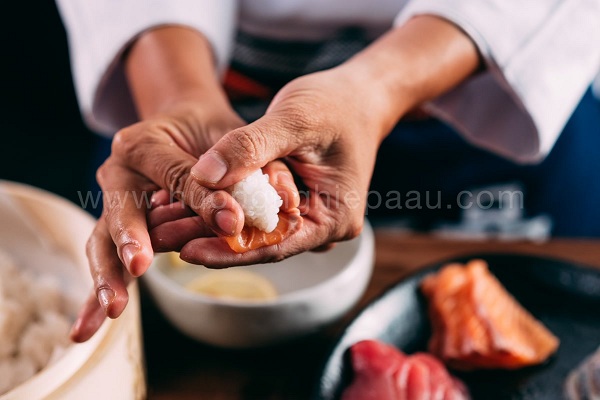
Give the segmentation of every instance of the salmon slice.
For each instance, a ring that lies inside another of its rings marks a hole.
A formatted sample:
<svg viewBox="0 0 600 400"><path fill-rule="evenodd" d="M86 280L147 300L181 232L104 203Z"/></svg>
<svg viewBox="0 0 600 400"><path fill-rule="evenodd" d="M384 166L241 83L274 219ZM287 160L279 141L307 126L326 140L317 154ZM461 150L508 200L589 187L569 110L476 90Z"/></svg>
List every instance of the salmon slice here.
<svg viewBox="0 0 600 400"><path fill-rule="evenodd" d="M542 363L558 349L559 341L545 326L538 321L513 298L489 270L487 264L481 260L473 260L463 267L454 264L445 267L439 272L425 278L421 286L421 290L428 300L433 333L429 343L429 350L449 365L457 369L468 370L482 368L493 368L514 369Z"/></svg>
<svg viewBox="0 0 600 400"><path fill-rule="evenodd" d="M242 253L260 248L266 246L277 244L284 240L301 229L303 221L298 208L294 208L284 211L280 211L278 224L272 232L267 233L255 227L249 226L244 226L240 234L233 236L223 236L231 249L237 253Z"/></svg>

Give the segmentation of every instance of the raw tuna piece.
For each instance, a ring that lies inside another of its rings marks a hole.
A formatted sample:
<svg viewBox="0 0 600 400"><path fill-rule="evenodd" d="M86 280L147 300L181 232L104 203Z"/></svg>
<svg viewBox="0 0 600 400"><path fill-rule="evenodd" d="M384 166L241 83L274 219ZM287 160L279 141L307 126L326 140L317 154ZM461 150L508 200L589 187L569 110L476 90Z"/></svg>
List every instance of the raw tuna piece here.
<svg viewBox="0 0 600 400"><path fill-rule="evenodd" d="M351 385L343 392L342 400L461 400L470 398L464 385L450 375L442 363L430 355L423 353L418 353L411 356L407 356L394 347L374 340L367 340L359 342L352 346L350 350L354 374L354 379Z"/></svg>

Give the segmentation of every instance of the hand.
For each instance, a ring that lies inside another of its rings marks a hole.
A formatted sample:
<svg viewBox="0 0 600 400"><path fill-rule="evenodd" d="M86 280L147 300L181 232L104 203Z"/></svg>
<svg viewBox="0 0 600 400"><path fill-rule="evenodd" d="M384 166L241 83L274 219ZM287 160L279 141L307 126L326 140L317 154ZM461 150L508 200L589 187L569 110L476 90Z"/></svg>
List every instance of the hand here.
<svg viewBox="0 0 600 400"><path fill-rule="evenodd" d="M191 179L189 172L201 154L227 132L243 125L243 121L231 110L212 110L194 103L183 103L159 116L131 126L121 131L115 136L111 155L99 169L97 177L103 192L104 210L87 245L87 252L95 289L80 314L71 332L72 340L80 342L86 340L96 332L106 316L116 318L121 314L127 304L128 296L126 286L131 279L144 273L152 261L153 252L146 222L146 212L159 201L160 197L152 198L152 193L161 188L169 191L173 196L186 202L202 221L199 235L230 234L241 231L243 223L243 213L240 207L227 192L209 190L199 185L195 179Z"/></svg>
<svg viewBox="0 0 600 400"><path fill-rule="evenodd" d="M249 173L273 160L284 158L306 188L300 207L304 220L303 229L278 245L239 254L234 253L218 238L201 237L193 230L193 223L185 211L180 211L182 219L176 222L163 216L169 210L159 209L151 211L150 218L153 236L163 244L170 243L164 250L181 250L181 259L211 267L223 267L279 260L306 250L319 249L331 243L355 237L362 229L367 192L379 143L385 128L375 121L364 96L356 96L357 88L353 79L342 70L332 70L299 78L283 88L273 101L265 116L256 122L228 133L208 152L204 154L191 173L202 184L213 189L222 189L242 179ZM178 226L177 232L186 232L175 238L159 233L163 222ZM177 218L175 211L170 216Z"/></svg>

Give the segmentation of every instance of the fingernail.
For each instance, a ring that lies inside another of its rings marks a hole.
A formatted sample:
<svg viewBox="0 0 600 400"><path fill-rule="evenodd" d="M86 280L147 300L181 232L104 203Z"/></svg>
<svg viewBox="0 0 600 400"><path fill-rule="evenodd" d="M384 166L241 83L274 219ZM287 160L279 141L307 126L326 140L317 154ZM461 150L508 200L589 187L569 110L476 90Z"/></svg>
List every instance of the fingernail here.
<svg viewBox="0 0 600 400"><path fill-rule="evenodd" d="M202 155L197 163L191 168L191 174L199 180L203 182L216 183L220 181L224 177L228 170L228 166L224 159L217 153L213 152L209 152Z"/></svg>
<svg viewBox="0 0 600 400"><path fill-rule="evenodd" d="M232 236L235 232L237 224L237 217L235 213L229 210L224 209L218 211L215 215L215 223L219 228L225 235Z"/></svg>
<svg viewBox="0 0 600 400"><path fill-rule="evenodd" d="M136 246L132 244L128 244L126 245L125 245L122 251L122 260L129 271L131 271L131 265L132 261L135 256L139 252L139 248Z"/></svg>
<svg viewBox="0 0 600 400"><path fill-rule="evenodd" d="M114 291L112 289L108 288L104 288L100 290L99 289L97 296L100 303L102 307L105 311L109 309L108 308L112 303L114 300L116 295Z"/></svg>

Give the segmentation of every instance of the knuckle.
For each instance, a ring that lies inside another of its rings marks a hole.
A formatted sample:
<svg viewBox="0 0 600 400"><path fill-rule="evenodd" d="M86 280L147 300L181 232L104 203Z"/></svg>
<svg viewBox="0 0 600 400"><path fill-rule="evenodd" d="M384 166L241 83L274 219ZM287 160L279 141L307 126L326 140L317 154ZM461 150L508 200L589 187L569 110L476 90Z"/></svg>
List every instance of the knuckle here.
<svg viewBox="0 0 600 400"><path fill-rule="evenodd" d="M163 174L164 178L164 187L167 187L171 193L172 193L176 196L181 196L186 188L186 184L188 180L190 174L189 169L187 166L179 164L173 164L167 166Z"/></svg>
<svg viewBox="0 0 600 400"><path fill-rule="evenodd" d="M159 137L157 134L157 127L155 123L151 124L149 123L141 122L122 129L116 133L113 139L111 149L111 154L121 163L127 165L137 165L149 157L148 148L159 143Z"/></svg>
<svg viewBox="0 0 600 400"><path fill-rule="evenodd" d="M132 244L137 245L136 241L132 239L132 235L128 228L120 225L113 230L112 237L115 244L118 249L120 254L125 246Z"/></svg>
<svg viewBox="0 0 600 400"><path fill-rule="evenodd" d="M350 240L355 238L360 235L361 231L362 233L364 221L361 219L357 221L353 221L348 227L344 239L346 240Z"/></svg>
<svg viewBox="0 0 600 400"><path fill-rule="evenodd" d="M224 191L215 191L217 192L212 192L205 196L201 196L202 198L201 204L197 204L198 208L205 213L211 213L215 210L219 210L225 208L227 204L227 198ZM198 194L196 197L200 197Z"/></svg>
<svg viewBox="0 0 600 400"><path fill-rule="evenodd" d="M305 149L310 149L319 152L325 151L337 135L337 123L332 124L328 117L326 112L316 112L313 110L321 110L320 105L316 101L314 105L309 101L301 105L294 105L283 110L284 119L280 128L293 133L292 137L286 138Z"/></svg>
<svg viewBox="0 0 600 400"><path fill-rule="evenodd" d="M121 197L112 193L105 192L103 196L103 215L109 225L119 220L120 214L123 207L123 203Z"/></svg>
<svg viewBox="0 0 600 400"><path fill-rule="evenodd" d="M250 162L254 161L264 153L267 145L265 135L258 129L249 126L241 130L235 131L229 138L231 147L238 153L242 154L244 159L248 160Z"/></svg>
<svg viewBox="0 0 600 400"><path fill-rule="evenodd" d="M188 174L184 177L180 178L179 191L175 192L175 196L183 200L186 206L190 208L200 215L205 219L207 211L214 202L212 192L204 188L198 184Z"/></svg>
<svg viewBox="0 0 600 400"><path fill-rule="evenodd" d="M318 124L317 117L315 114L310 112L302 107L294 106L296 107L290 107L287 111L287 116L286 121L290 124L290 128L301 132L310 130Z"/></svg>
<svg viewBox="0 0 600 400"><path fill-rule="evenodd" d="M338 228L333 236L336 239L333 241L345 241L353 239L360 235L363 229L364 223L363 218L359 219L354 219L345 224L340 224Z"/></svg>
<svg viewBox="0 0 600 400"><path fill-rule="evenodd" d="M105 162L97 169L96 174L96 179L101 188L106 181L106 180L109 175L108 169L109 169L107 162Z"/></svg>
<svg viewBox="0 0 600 400"><path fill-rule="evenodd" d="M139 136L133 126L131 127L124 128L117 132L114 137L112 142L111 149L112 153L120 155L128 155L135 149L137 140L135 139Z"/></svg>

